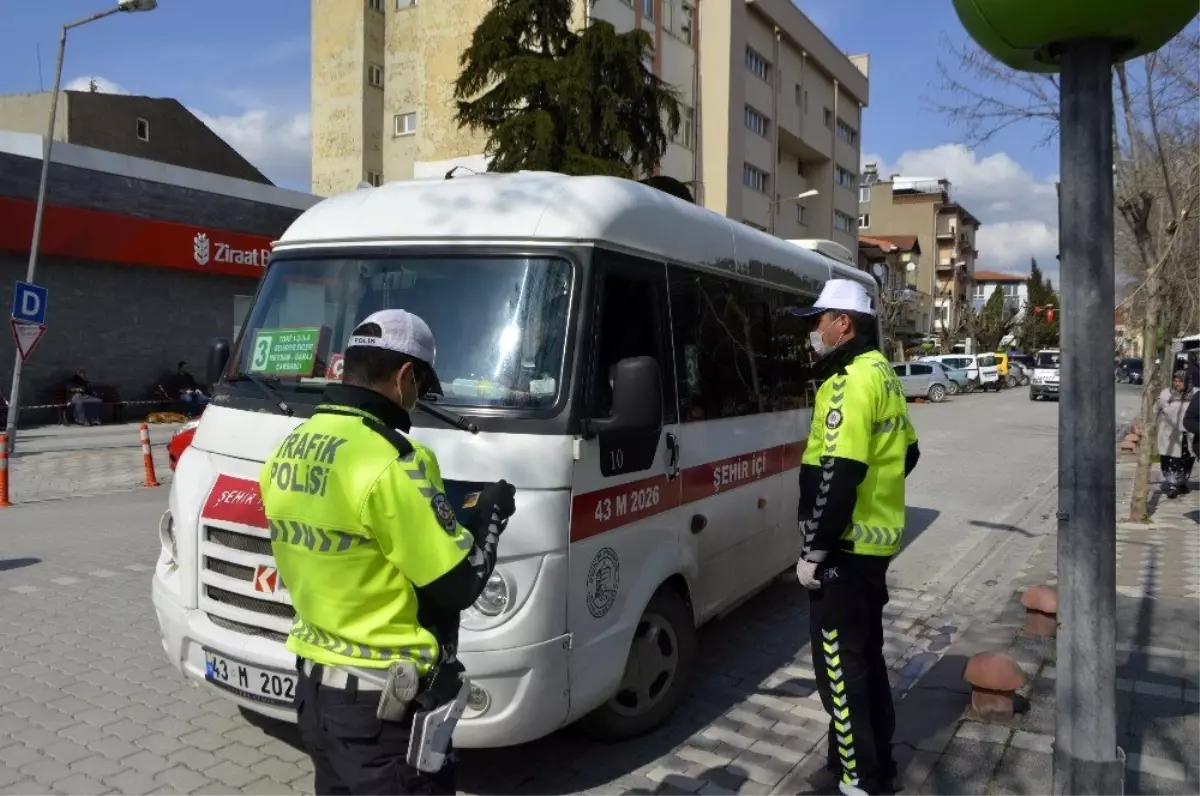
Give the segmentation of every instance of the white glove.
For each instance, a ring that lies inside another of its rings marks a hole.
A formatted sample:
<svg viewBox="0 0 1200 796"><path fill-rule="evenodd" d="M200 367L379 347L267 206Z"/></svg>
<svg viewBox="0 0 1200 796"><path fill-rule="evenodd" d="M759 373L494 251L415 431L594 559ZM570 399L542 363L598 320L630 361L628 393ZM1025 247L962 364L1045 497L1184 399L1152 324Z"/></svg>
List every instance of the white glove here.
<svg viewBox="0 0 1200 796"><path fill-rule="evenodd" d="M806 551L798 561L796 567L796 573L801 585L808 589L813 590L821 588L821 583L816 574L818 568L827 555L826 551Z"/></svg>

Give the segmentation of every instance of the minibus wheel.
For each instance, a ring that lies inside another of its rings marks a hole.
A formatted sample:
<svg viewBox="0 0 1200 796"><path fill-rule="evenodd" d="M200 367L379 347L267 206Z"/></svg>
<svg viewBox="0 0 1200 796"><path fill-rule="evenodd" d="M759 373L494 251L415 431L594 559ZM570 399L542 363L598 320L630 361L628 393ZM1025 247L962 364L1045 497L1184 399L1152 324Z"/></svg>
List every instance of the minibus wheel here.
<svg viewBox="0 0 1200 796"><path fill-rule="evenodd" d="M582 719L579 726L587 732L603 740L620 740L641 735L656 728L666 721L687 694L698 652L696 632L691 609L683 597L667 586L656 593L647 606L638 624L622 679L613 698Z"/></svg>

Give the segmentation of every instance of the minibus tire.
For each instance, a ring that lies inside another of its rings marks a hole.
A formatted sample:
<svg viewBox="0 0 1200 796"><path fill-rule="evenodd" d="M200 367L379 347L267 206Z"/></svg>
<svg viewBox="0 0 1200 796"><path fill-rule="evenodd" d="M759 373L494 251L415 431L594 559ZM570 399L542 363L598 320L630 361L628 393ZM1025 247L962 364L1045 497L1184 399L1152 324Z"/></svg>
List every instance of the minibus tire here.
<svg viewBox="0 0 1200 796"><path fill-rule="evenodd" d="M674 637L677 650L675 672L662 695L647 712L632 715L626 710L621 710L618 701L622 693L619 686L618 691L610 700L579 721L580 729L601 741L616 741L637 737L655 729L664 723L687 696L698 655L698 645L692 610L679 594L668 586L659 590L651 599L642 615L635 639L646 621L662 621Z"/></svg>

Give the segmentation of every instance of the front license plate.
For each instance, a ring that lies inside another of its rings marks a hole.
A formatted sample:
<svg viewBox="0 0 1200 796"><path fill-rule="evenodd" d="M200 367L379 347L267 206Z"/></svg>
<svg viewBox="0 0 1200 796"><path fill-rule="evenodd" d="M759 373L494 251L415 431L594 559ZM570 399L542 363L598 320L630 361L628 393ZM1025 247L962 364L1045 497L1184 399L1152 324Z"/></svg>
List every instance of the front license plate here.
<svg viewBox="0 0 1200 796"><path fill-rule="evenodd" d="M296 685L296 674L250 664L205 648L205 677L208 682L249 699L266 704L289 707L294 704Z"/></svg>

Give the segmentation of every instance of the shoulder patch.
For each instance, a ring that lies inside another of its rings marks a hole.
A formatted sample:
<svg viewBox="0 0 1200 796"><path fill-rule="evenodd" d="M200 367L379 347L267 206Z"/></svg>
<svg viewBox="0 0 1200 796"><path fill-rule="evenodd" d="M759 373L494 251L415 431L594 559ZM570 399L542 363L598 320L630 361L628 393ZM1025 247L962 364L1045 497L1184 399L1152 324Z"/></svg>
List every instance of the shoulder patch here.
<svg viewBox="0 0 1200 796"><path fill-rule="evenodd" d="M843 417L841 411L837 409L832 409L826 414L825 424L828 429L837 429L842 423Z"/></svg>
<svg viewBox="0 0 1200 796"><path fill-rule="evenodd" d="M435 494L431 501L431 505L439 523L448 534L455 535L457 523L455 514L449 500L442 492Z"/></svg>

